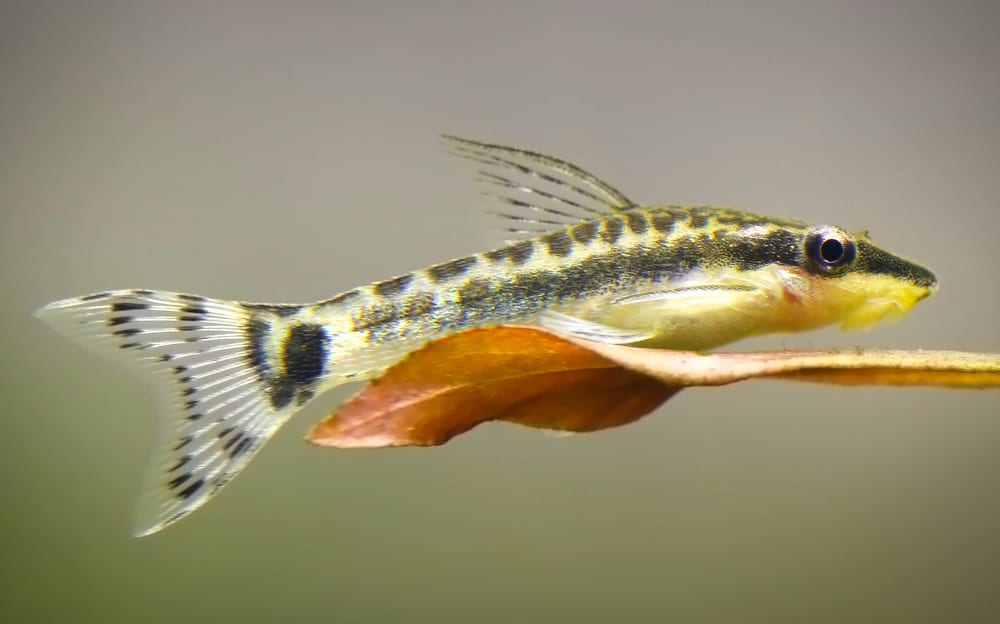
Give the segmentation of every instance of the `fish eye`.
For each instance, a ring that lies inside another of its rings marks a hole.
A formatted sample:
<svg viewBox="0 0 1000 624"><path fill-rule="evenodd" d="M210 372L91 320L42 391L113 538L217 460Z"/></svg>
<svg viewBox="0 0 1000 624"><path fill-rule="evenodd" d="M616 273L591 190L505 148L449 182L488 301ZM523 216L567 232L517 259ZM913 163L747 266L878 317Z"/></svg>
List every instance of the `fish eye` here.
<svg viewBox="0 0 1000 624"><path fill-rule="evenodd" d="M856 256L856 247L846 232L831 226L820 226L810 231L807 235L805 242L805 250L808 260L817 268L823 272L830 273L846 268L853 262Z"/></svg>

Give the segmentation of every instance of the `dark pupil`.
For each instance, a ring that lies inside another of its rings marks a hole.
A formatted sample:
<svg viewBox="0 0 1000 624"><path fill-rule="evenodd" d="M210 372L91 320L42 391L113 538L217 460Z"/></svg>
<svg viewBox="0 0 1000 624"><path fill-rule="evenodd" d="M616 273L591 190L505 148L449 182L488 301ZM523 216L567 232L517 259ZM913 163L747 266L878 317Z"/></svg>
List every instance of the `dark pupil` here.
<svg viewBox="0 0 1000 624"><path fill-rule="evenodd" d="M831 238L824 241L820 246L819 252L823 261L827 263L835 263L842 259L844 254L844 246L839 240Z"/></svg>

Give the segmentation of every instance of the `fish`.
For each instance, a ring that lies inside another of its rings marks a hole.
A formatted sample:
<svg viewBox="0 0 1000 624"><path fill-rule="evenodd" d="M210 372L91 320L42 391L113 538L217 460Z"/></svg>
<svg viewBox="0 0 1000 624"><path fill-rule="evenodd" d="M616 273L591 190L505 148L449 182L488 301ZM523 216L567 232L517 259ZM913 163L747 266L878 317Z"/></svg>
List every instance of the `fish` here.
<svg viewBox="0 0 1000 624"><path fill-rule="evenodd" d="M640 347L708 351L748 336L803 331L837 323L849 330L900 317L937 289L937 279L928 269L876 245L867 232L851 233L839 227L765 216L726 207L639 204L581 167L536 151L444 135L449 151L474 163L483 194L490 196L506 240L495 248L349 290L310 304L251 303L148 289L110 290L53 302L41 308L36 315L65 336L125 364L150 380L159 400L159 435L136 511L135 535L153 534L198 509L232 480L283 424L312 399L343 383L372 379L408 353L437 338L471 328L509 324L533 324L574 338Z"/></svg>

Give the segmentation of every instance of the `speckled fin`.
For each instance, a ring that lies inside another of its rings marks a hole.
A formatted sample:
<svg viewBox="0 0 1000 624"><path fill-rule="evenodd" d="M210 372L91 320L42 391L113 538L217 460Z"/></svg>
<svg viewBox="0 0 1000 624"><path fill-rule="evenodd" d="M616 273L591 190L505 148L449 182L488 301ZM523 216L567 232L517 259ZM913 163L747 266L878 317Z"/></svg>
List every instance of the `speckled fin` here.
<svg viewBox="0 0 1000 624"><path fill-rule="evenodd" d="M118 360L151 379L160 397L160 417L153 461L137 511L136 535L155 533L204 504L239 471L299 406L295 401L276 406L255 363L255 345L251 344L251 320L256 313L242 304L188 295L140 290L122 290L54 302L38 311L38 316L67 337Z"/></svg>
<svg viewBox="0 0 1000 624"><path fill-rule="evenodd" d="M535 236L541 233L595 218L602 214L620 212L637 206L615 188L577 166L550 156L523 149L481 142L445 135L444 140L454 153L478 164L478 181L484 185L483 193L501 202L502 208L492 212L503 220L503 230L513 239Z"/></svg>

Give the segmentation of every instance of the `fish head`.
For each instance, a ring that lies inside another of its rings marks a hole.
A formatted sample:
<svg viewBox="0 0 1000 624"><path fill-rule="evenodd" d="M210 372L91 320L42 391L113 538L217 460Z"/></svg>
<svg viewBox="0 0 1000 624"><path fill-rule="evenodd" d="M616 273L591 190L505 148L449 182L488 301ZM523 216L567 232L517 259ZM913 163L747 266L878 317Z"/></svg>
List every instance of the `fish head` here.
<svg viewBox="0 0 1000 624"><path fill-rule="evenodd" d="M813 283L819 293L817 304L824 306L831 316L829 320L840 324L844 329L858 329L903 316L919 301L932 294L937 288L937 280L934 274L923 266L881 248L872 241L866 232L851 234L836 226L822 225L806 230L802 247L803 268L813 277Z"/></svg>

